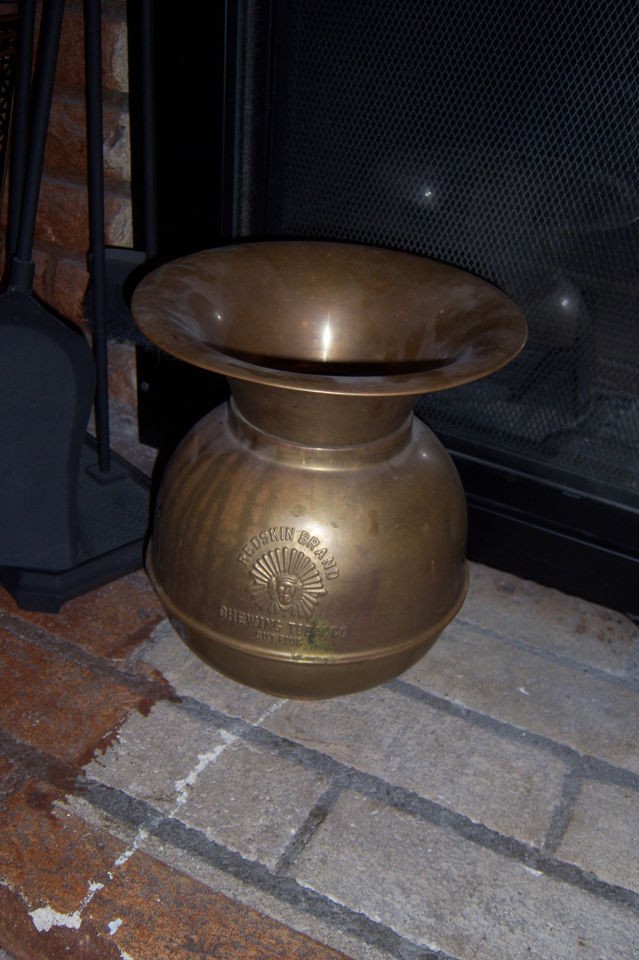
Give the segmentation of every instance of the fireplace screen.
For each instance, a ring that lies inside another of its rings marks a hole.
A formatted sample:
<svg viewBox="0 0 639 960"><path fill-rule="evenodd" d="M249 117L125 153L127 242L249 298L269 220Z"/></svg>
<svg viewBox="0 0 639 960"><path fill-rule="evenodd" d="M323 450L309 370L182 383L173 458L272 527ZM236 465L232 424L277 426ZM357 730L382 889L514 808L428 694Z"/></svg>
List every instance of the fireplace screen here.
<svg viewBox="0 0 639 960"><path fill-rule="evenodd" d="M639 503L639 176L638 75L639 8L635 3L600 0L477 3L412 0L361 2L296 0L278 5L283 27L276 28L274 106L269 163L266 232L272 235L341 239L408 250L453 263L497 284L516 300L529 320L530 343L519 359L498 376L419 401L418 412L436 431L474 443L487 443L500 455L572 476L571 484L600 492L612 486L627 505Z"/></svg>

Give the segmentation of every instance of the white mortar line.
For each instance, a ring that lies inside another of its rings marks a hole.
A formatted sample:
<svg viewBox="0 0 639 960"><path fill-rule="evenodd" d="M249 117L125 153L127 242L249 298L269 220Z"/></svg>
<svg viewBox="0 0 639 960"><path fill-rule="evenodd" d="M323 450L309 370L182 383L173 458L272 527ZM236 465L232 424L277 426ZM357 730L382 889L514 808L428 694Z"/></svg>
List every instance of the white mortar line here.
<svg viewBox="0 0 639 960"><path fill-rule="evenodd" d="M113 871L127 863L140 846L149 836L151 831L146 828L140 827L131 845L118 856L113 863L111 869L107 873L108 879L112 880L114 875Z"/></svg>
<svg viewBox="0 0 639 960"><path fill-rule="evenodd" d="M214 764L225 751L238 740L239 736L222 729L220 735L223 741L211 751L199 755L194 766L185 778L175 781L174 788L177 794L176 803L168 816L173 816L181 806L187 802L190 790L195 784L200 775L210 766ZM281 708L286 701L280 700L269 705L263 713L254 721L249 721L251 726L258 727L271 715Z"/></svg>
<svg viewBox="0 0 639 960"><path fill-rule="evenodd" d="M225 752L231 745L237 741L238 737L222 729L220 733L223 741L211 751L199 755L194 766L185 778L175 781L174 788L177 794L176 802L169 815L173 816L181 806L188 801L190 788L194 786L198 778L207 768L215 763L221 754Z"/></svg>
<svg viewBox="0 0 639 960"><path fill-rule="evenodd" d="M260 726L268 717L276 712L289 701L285 699L281 699L276 701L272 704L253 722L249 721L252 726Z"/></svg>

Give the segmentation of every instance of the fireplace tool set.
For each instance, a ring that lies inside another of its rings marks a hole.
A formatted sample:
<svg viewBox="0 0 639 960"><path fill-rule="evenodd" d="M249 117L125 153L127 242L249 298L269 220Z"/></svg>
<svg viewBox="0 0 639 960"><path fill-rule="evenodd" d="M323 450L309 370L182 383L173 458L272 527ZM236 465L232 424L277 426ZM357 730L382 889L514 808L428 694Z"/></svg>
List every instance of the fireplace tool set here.
<svg viewBox="0 0 639 960"><path fill-rule="evenodd" d="M23 0L20 6L16 90L14 99L7 248L9 268L4 291L0 296L0 378L4 395L0 409L0 580L23 608L56 611L65 601L140 566L148 512L148 483L134 468L109 452L109 435L105 309L100 0L86 0L85 9L88 170L92 284L93 354L85 338L76 328L44 307L33 295L33 242L64 4L64 0L44 0L39 38L38 60L31 93L35 14L34 0ZM89 415L95 398L97 442L86 434Z"/></svg>

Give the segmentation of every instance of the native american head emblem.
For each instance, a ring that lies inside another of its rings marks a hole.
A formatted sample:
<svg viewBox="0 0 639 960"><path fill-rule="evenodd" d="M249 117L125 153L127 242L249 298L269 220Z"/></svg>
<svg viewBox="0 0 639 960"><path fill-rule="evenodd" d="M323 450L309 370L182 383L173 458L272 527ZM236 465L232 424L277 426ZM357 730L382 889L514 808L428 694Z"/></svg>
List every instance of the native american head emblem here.
<svg viewBox="0 0 639 960"><path fill-rule="evenodd" d="M275 549L264 554L252 567L249 572L252 581L251 594L255 602L259 607L272 613L284 613L294 617L307 618L326 592L321 577L315 564L300 551L295 548L284 547Z"/></svg>

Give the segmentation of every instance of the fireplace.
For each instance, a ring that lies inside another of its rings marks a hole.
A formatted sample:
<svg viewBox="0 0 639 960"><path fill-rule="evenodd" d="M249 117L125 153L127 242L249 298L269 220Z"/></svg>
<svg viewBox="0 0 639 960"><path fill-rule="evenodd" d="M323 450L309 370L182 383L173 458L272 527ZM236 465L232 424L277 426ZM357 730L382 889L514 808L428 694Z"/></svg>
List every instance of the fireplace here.
<svg viewBox="0 0 639 960"><path fill-rule="evenodd" d="M454 264L496 284L516 300L530 324L530 343L519 359L495 378L419 399L416 411L443 439L463 479L470 512L470 557L637 615L639 611L639 226L639 175L634 102L639 91L636 68L639 10L630 2L498 3L490 8L463 0L459 3L376 0L366 4L333 0L227 0L226 4L193 3L184 22L154 4L157 250L164 257L240 239L291 237L351 241L413 252ZM168 440L162 398L179 392L186 402L170 429L179 433L223 393L219 381L198 378L141 348L139 352L141 435L158 445Z"/></svg>

